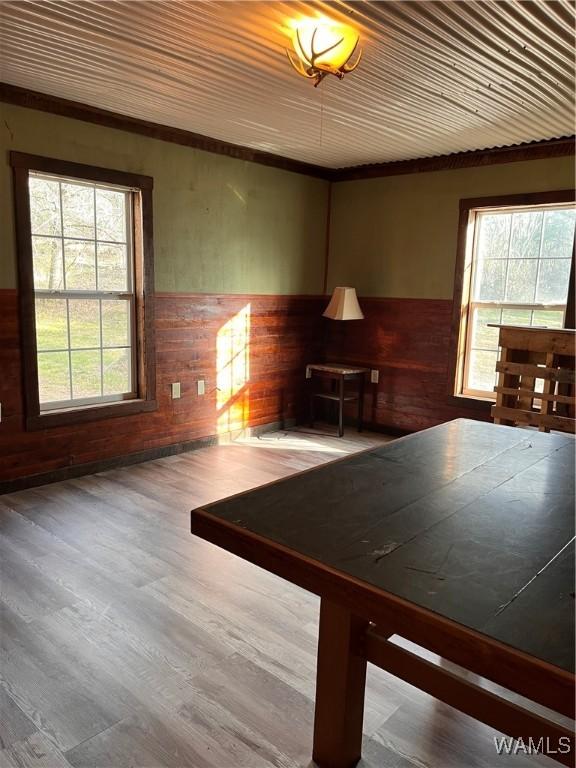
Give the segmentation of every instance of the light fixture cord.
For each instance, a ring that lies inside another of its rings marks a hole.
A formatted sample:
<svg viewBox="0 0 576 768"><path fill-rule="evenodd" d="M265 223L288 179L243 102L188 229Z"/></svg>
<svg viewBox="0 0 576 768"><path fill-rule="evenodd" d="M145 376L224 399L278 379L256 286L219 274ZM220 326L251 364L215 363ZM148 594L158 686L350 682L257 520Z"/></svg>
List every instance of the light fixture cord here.
<svg viewBox="0 0 576 768"><path fill-rule="evenodd" d="M324 88L320 86L320 116L319 139L319 144L321 148L323 144L323 129L324 107ZM320 84L323 85L325 86L325 84Z"/></svg>

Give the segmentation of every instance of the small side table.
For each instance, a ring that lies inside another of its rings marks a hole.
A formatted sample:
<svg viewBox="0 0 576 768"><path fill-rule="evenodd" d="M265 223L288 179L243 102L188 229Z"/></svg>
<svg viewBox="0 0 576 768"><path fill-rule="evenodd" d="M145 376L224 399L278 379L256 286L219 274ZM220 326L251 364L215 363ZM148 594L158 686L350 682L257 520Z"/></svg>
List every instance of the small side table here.
<svg viewBox="0 0 576 768"><path fill-rule="evenodd" d="M319 363L306 365L306 379L318 378L331 380L332 384L331 391L310 391L310 427L314 424L315 411L314 406L316 397L338 403L338 436L343 437L343 411L345 402L358 401L357 422L358 432L362 431L362 421L364 398L364 390L365 378L370 369L350 366L334 363L324 364ZM347 392L345 384L350 381L356 383L356 389L354 393Z"/></svg>

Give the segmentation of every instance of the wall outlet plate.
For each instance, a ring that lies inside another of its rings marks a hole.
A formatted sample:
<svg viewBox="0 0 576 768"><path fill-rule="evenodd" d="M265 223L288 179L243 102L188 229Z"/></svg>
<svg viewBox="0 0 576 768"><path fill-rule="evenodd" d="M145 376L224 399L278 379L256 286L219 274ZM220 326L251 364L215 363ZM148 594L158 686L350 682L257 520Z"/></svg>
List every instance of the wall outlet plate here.
<svg viewBox="0 0 576 768"><path fill-rule="evenodd" d="M370 372L370 381L375 384L379 383L379 370L377 369L372 369Z"/></svg>
<svg viewBox="0 0 576 768"><path fill-rule="evenodd" d="M306 379L310 379L312 375L310 365L306 366Z"/></svg>
<svg viewBox="0 0 576 768"><path fill-rule="evenodd" d="M179 399L181 396L181 386L179 382L175 383L172 383L171 385L172 399Z"/></svg>
<svg viewBox="0 0 576 768"><path fill-rule="evenodd" d="M200 397L201 396L205 394L205 380L202 379L197 381L197 393Z"/></svg>

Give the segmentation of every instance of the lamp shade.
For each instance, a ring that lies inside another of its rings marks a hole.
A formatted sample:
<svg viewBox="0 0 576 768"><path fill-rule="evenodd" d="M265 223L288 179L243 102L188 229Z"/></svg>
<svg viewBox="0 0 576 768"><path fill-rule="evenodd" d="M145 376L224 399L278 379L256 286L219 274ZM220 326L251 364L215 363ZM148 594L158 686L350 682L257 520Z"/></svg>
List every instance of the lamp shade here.
<svg viewBox="0 0 576 768"><path fill-rule="evenodd" d="M363 319L364 316L359 305L355 288L351 287L336 287L333 293L330 301L322 316L337 320L350 320Z"/></svg>

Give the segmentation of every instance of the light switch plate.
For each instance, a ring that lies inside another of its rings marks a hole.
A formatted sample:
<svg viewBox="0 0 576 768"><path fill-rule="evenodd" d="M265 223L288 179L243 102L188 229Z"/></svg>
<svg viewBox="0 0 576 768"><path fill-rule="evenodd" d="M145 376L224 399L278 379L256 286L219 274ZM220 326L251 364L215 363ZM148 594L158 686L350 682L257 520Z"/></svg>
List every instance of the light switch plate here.
<svg viewBox="0 0 576 768"><path fill-rule="evenodd" d="M311 375L311 370L310 366L306 366L306 379L310 379L312 374Z"/></svg>
<svg viewBox="0 0 576 768"><path fill-rule="evenodd" d="M205 381L203 380L198 380L197 383L197 393L200 397L201 396L205 394Z"/></svg>
<svg viewBox="0 0 576 768"><path fill-rule="evenodd" d="M172 399L179 399L181 396L181 387L179 382L175 382L177 383L172 383L171 387L172 395Z"/></svg>
<svg viewBox="0 0 576 768"><path fill-rule="evenodd" d="M370 373L370 379L371 383L377 384L379 381L379 370L377 369L372 369Z"/></svg>

